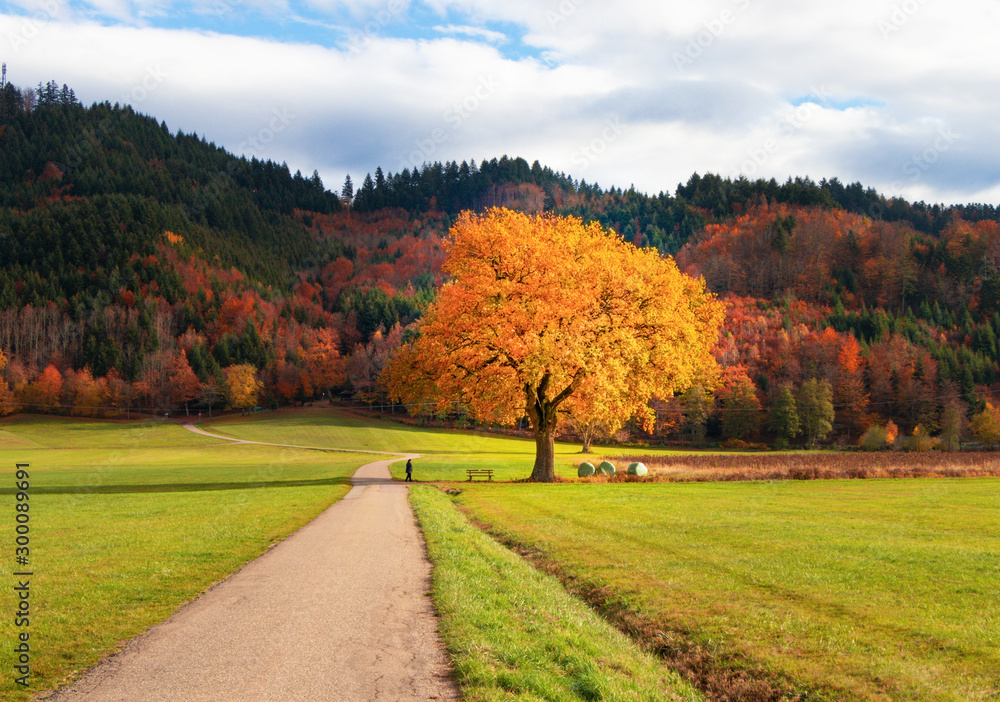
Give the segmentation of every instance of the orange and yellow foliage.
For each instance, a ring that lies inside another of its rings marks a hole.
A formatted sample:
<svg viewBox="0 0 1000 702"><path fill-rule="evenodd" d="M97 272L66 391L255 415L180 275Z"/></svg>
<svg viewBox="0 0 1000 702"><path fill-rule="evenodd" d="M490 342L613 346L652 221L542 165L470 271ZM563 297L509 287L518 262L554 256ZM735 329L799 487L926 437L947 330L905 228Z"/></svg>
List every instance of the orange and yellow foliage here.
<svg viewBox="0 0 1000 702"><path fill-rule="evenodd" d="M63 376L53 364L49 364L35 379L25 387L22 393L22 404L28 407L31 411L42 412L51 412L60 408L60 398L63 387Z"/></svg>
<svg viewBox="0 0 1000 702"><path fill-rule="evenodd" d="M257 377L255 368L249 364L237 364L222 369L226 379L225 388L226 399L231 408L245 410L254 407L257 403L260 392L263 388L263 384Z"/></svg>
<svg viewBox="0 0 1000 702"><path fill-rule="evenodd" d="M402 347L384 374L392 397L410 402L436 401L440 408L458 400L478 419L512 423L527 414L536 435L537 451L533 480L554 480L552 447L560 406L571 396L585 393L594 411L609 419L637 417L648 427L656 420L648 404L650 397L666 397L695 383L714 384L719 371L711 353L724 313L722 304L705 291L704 281L683 275L671 259L662 257L654 250L640 250L595 223L585 225L575 217L531 216L503 209L492 209L481 215L462 213L447 241L445 271L452 276L426 314L418 340Z"/></svg>
<svg viewBox="0 0 1000 702"><path fill-rule="evenodd" d="M987 402L984 409L971 420L971 429L976 439L982 443L985 447L990 448L997 446L1000 441L1000 409L994 407L991 403Z"/></svg>
<svg viewBox="0 0 1000 702"><path fill-rule="evenodd" d="M311 387L329 392L344 380L344 363L339 351L339 339L335 331L326 327L309 331L305 336L306 344L302 350L301 355L305 362L308 373L308 377L304 378L305 388Z"/></svg>

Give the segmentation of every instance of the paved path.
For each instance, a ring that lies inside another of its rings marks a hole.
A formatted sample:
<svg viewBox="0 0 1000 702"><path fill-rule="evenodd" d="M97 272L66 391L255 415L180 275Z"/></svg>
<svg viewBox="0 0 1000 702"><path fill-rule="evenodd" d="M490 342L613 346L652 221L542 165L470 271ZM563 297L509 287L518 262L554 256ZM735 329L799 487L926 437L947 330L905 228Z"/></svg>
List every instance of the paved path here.
<svg viewBox="0 0 1000 702"><path fill-rule="evenodd" d="M352 491L316 519L161 624L130 642L122 652L105 660L73 686L44 699L57 702L329 702L459 700L459 692L449 678L449 664L436 633L436 622L428 594L430 567L407 498L407 486L391 481L388 466L395 458L367 464L354 473Z"/></svg>

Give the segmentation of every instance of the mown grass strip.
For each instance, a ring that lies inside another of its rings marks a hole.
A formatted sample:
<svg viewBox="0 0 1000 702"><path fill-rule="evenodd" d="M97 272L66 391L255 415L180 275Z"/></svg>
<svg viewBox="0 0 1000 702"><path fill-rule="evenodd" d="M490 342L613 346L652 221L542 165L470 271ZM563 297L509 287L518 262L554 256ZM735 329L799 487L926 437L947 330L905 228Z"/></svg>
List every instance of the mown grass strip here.
<svg viewBox="0 0 1000 702"><path fill-rule="evenodd" d="M951 702L1000 699L1000 598L1000 481L993 479L825 481L765 483L687 483L467 486L456 501L508 543L523 545L581 594L590 594L648 644L692 659L694 676L708 675L716 699L771 699L878 700ZM750 695L741 690L746 681L772 682Z"/></svg>
<svg viewBox="0 0 1000 702"><path fill-rule="evenodd" d="M674 701L703 699L700 694L659 661L643 651L564 590L555 579L542 574L468 523L445 495L435 488L420 485L411 490L411 500L422 528L434 568L432 594L441 622L441 634L453 658L456 677L467 702L506 700L586 701L599 700Z"/></svg>

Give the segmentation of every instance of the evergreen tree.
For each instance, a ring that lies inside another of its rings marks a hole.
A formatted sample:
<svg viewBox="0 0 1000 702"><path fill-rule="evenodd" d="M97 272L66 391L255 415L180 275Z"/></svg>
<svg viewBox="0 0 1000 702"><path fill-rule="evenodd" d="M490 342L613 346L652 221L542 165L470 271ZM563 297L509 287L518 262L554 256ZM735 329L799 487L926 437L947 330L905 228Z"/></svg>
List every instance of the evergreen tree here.
<svg viewBox="0 0 1000 702"><path fill-rule="evenodd" d="M98 320L87 332L84 338L81 366L90 368L95 377L103 377L113 368L118 368L120 358L118 348L108 333L106 326L103 321Z"/></svg>
<svg viewBox="0 0 1000 702"><path fill-rule="evenodd" d="M801 433L800 421L794 396L790 385L784 385L778 391L770 408L768 426L776 435L776 448L787 448L791 439L797 436Z"/></svg>
<svg viewBox="0 0 1000 702"><path fill-rule="evenodd" d="M683 395L683 403L685 410L685 422L693 443L700 446L705 442L707 423L710 408L709 403L709 396L701 385L695 385L688 389Z"/></svg>
<svg viewBox="0 0 1000 702"><path fill-rule="evenodd" d="M13 84L7 83L0 91L0 122L5 122L12 119L24 111L24 99L22 94Z"/></svg>
<svg viewBox="0 0 1000 702"><path fill-rule="evenodd" d="M247 321L244 331L240 337L235 349L234 358L236 364L248 364L257 369L263 368L268 360L269 354L265 344L259 334L255 323L252 319Z"/></svg>
<svg viewBox="0 0 1000 702"><path fill-rule="evenodd" d="M345 205L350 206L354 198L354 187L349 173L346 177L341 193L341 197Z"/></svg>

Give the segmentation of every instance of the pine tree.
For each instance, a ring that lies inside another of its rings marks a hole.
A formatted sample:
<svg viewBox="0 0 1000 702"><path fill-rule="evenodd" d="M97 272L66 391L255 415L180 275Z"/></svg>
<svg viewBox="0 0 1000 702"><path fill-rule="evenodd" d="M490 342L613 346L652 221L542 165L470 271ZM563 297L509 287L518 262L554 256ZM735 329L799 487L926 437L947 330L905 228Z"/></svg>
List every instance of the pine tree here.
<svg viewBox="0 0 1000 702"><path fill-rule="evenodd" d="M341 193L342 199L345 205L350 206L353 200L354 194L354 190L352 181L349 173L346 177Z"/></svg>
<svg viewBox="0 0 1000 702"><path fill-rule="evenodd" d="M0 91L0 120L4 120L11 119L24 111L24 99L22 94L13 84L7 83Z"/></svg>
<svg viewBox="0 0 1000 702"><path fill-rule="evenodd" d="M357 210L370 211L376 209L375 202L375 186L370 174L367 174L354 202Z"/></svg>

